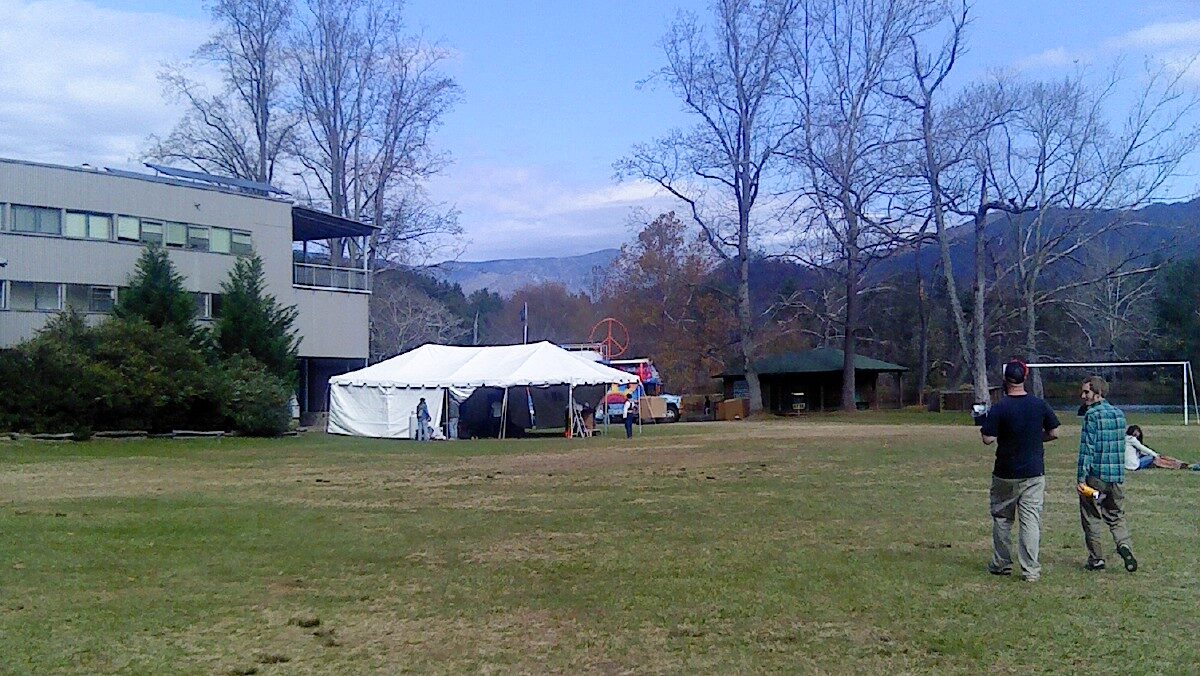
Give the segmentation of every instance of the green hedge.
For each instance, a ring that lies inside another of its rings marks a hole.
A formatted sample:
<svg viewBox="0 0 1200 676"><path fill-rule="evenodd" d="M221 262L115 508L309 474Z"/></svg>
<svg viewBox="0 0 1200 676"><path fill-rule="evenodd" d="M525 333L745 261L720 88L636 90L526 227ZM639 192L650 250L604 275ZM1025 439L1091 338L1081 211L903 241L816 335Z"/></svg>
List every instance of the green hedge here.
<svg viewBox="0 0 1200 676"><path fill-rule="evenodd" d="M138 318L111 318L92 328L78 315L67 311L54 318L36 337L0 354L0 428L33 433L74 433L81 437L100 430L145 430L159 433L175 429L231 430L250 435L276 435L286 431L291 419L287 406L292 388L287 382L269 373L263 365L245 354L221 360L200 338L183 336L168 327L159 329Z"/></svg>

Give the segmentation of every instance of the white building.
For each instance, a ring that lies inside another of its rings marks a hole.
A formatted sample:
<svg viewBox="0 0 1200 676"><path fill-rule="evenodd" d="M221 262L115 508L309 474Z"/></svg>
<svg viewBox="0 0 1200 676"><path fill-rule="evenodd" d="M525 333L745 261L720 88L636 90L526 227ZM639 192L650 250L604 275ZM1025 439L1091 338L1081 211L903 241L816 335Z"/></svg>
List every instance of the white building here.
<svg viewBox="0 0 1200 676"><path fill-rule="evenodd" d="M303 412L327 411L327 377L363 367L368 355L368 303L371 285L364 251L373 227L293 204L286 194L268 185L158 167L159 175L83 167L69 167L0 159L0 274L0 349L33 336L54 313L71 306L96 319L111 311L144 246L151 242L162 244L196 298L198 320L205 322L220 314L220 288L239 255L254 251L262 258L268 289L282 304L294 304L298 310L300 384L298 394ZM337 261L332 261L326 241L339 237L347 244Z"/></svg>

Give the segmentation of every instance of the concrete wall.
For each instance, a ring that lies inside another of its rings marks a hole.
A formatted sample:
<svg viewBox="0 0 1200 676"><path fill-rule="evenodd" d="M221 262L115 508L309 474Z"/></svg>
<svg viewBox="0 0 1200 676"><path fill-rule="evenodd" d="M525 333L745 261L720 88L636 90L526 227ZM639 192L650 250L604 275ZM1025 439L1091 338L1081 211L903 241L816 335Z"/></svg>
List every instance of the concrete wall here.
<svg viewBox="0 0 1200 676"><path fill-rule="evenodd" d="M269 291L282 303L299 306L300 356L365 358L368 354L367 294L294 288L292 282L291 202L114 175L102 171L0 160L0 210L8 211L8 203L133 216L250 231L253 248L262 257ZM8 259L8 266L0 269L0 279L121 286L125 284L144 245L124 242L84 240L11 232L12 215L5 212L0 237L0 259ZM237 259L233 255L170 248L169 255L190 290L216 293ZM0 348L31 336L52 315L42 312L0 311Z"/></svg>

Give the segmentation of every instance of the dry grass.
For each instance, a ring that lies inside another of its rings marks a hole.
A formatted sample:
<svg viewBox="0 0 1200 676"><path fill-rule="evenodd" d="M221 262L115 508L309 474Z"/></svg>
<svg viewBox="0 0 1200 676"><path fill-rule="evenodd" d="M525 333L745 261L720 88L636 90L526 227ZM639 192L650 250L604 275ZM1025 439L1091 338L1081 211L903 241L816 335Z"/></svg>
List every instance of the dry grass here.
<svg viewBox="0 0 1200 676"><path fill-rule="evenodd" d="M420 445L315 436L280 441L98 442L84 445L0 443L0 644L6 671L100 673L175 671L211 673L478 672L494 673L857 672L1188 671L1198 656L1187 640L1197 631L1195 498L1200 476L1159 471L1130 479L1130 511L1142 572L1088 575L1079 568L1083 553L1070 486L1074 447L1068 438L1051 447L1042 584L1030 587L982 572L991 545L985 500L990 458L970 427L896 424L891 417L881 424L755 422L654 428L638 439L544 440ZM1161 425L1153 431L1161 450L1188 459L1195 432Z"/></svg>

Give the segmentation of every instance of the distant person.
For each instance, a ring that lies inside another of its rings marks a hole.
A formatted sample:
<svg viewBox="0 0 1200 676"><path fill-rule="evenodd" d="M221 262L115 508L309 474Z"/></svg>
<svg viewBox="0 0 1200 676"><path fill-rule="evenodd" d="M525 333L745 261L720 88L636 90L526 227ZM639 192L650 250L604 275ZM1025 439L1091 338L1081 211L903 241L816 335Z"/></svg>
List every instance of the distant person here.
<svg viewBox="0 0 1200 676"><path fill-rule="evenodd" d="M625 401L623 405L623 417L627 438L632 438L633 434L634 419L637 414L637 407L635 402L633 401L632 394L627 393Z"/></svg>
<svg viewBox="0 0 1200 676"><path fill-rule="evenodd" d="M1138 565L1131 548L1131 535L1123 512L1124 492L1126 418L1121 410L1107 402L1108 383L1100 376L1091 376L1081 384L1080 398L1088 408L1083 419L1077 468L1077 475L1081 521L1088 553L1085 569L1093 571L1103 570L1106 566L1101 545L1102 523L1110 531L1127 572L1135 572ZM1089 487L1100 493L1096 499L1090 495Z"/></svg>
<svg viewBox="0 0 1200 676"><path fill-rule="evenodd" d="M417 441L428 441L430 438L430 426L431 416L425 398L421 397L416 407L417 427Z"/></svg>
<svg viewBox="0 0 1200 676"><path fill-rule="evenodd" d="M709 396L705 396L704 401L704 407L703 411L705 420L712 420L712 404L711 400Z"/></svg>
<svg viewBox="0 0 1200 676"><path fill-rule="evenodd" d="M1161 455L1143 443L1143 430L1137 425L1133 425L1126 428L1125 445L1125 469L1131 471L1154 468L1155 467L1167 469L1190 469L1200 471L1200 463L1186 463L1170 457Z"/></svg>
<svg viewBox="0 0 1200 676"><path fill-rule="evenodd" d="M993 575L1012 575L1011 534L1014 521L1019 521L1019 544L1017 553L1023 579L1032 582L1039 580L1042 573L1039 558L1041 521L1045 490L1044 461L1044 442L1057 439L1060 422L1046 401L1026 392L1024 383L1029 369L1023 362L1015 360L1005 365L1004 376L1006 396L982 417L981 438L985 445L997 444L990 494L990 511L993 521L993 557L987 568Z"/></svg>

